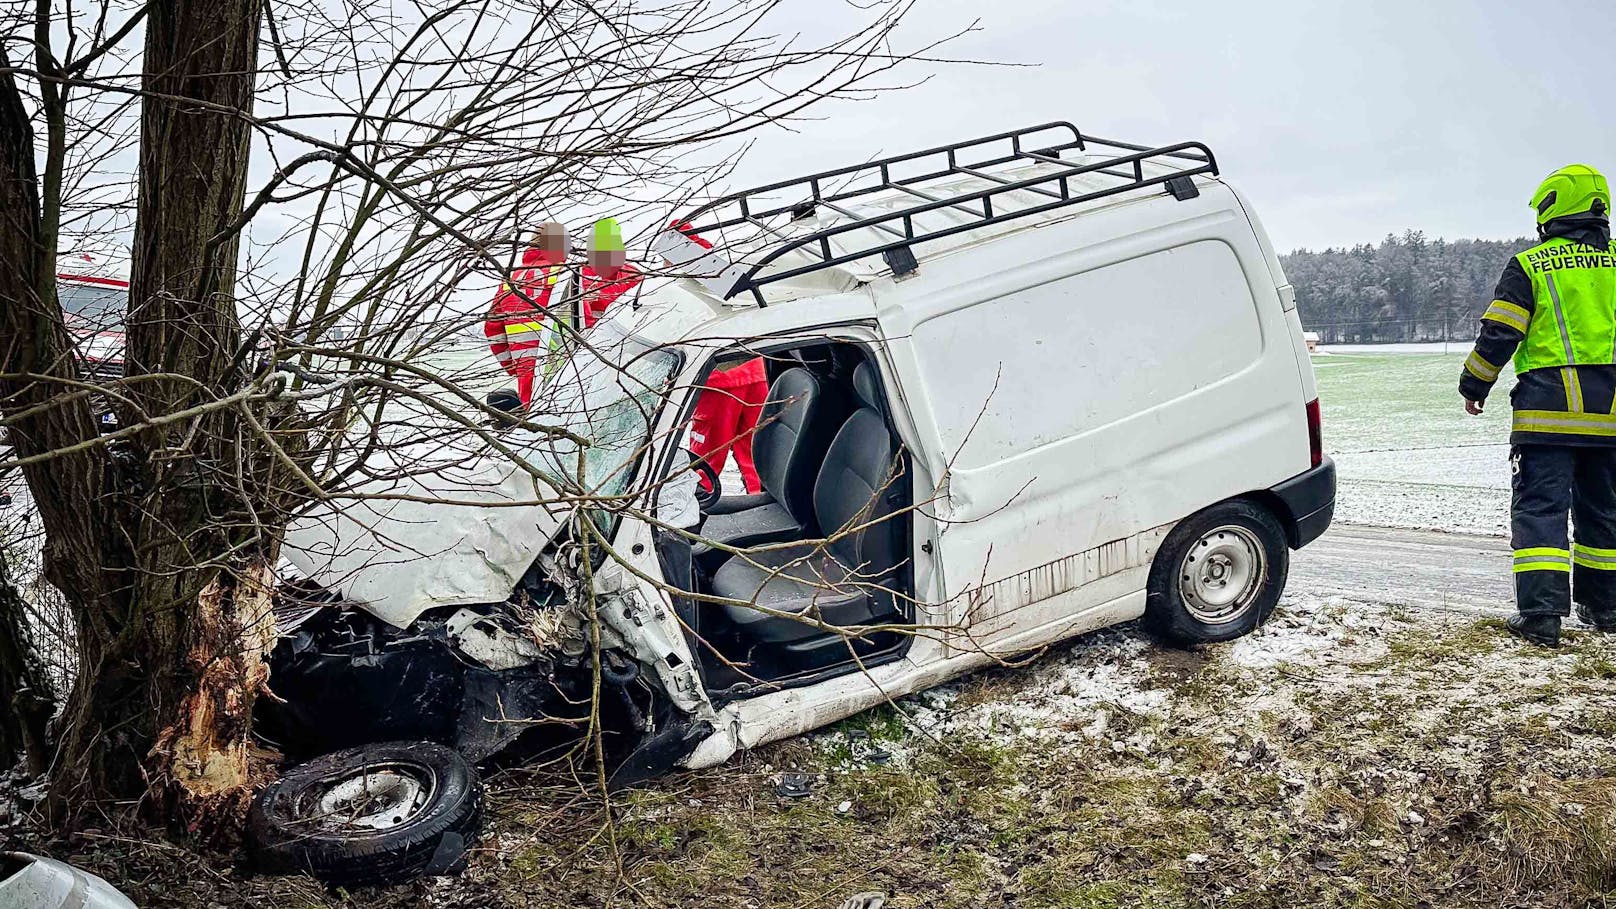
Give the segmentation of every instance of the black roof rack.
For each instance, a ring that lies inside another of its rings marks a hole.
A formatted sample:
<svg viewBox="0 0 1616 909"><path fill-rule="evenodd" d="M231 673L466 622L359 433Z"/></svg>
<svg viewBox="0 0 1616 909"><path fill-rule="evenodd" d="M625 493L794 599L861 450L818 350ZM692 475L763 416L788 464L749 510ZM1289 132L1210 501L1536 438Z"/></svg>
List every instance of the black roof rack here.
<svg viewBox="0 0 1616 909"><path fill-rule="evenodd" d="M677 219L686 233L699 235L747 224L780 240L743 272L723 298L750 290L760 307L766 305L761 290L764 285L880 254L898 275L916 268L911 245L1159 184L1180 201L1198 195L1191 176L1219 173L1213 152L1201 142L1186 142L1155 148L1083 135L1072 123L1057 121L885 158L774 183L720 197ZM867 195L895 190L916 198L914 206L862 218L845 204ZM850 220L801 235L789 235L766 221L784 215L796 220L822 207ZM923 189L918 185L950 176L971 176L996 184L985 189L945 196ZM916 231L915 216L948 207L969 216L968 221L936 229ZM1064 169L1014 181L984 169L1011 163L1058 165ZM830 239L863 229L888 236L843 252L832 250ZM995 198L1018 190L1047 197L1049 201L1022 208L995 210ZM1117 185L1074 194L1068 180L1092 172L1122 179ZM762 269L796 249L806 251L818 261L761 276ZM1086 164L1062 158L1062 151L1104 151L1105 158ZM1146 177L1145 162L1172 165L1169 171ZM781 205L779 197L795 198ZM919 170L899 176L899 170Z"/></svg>

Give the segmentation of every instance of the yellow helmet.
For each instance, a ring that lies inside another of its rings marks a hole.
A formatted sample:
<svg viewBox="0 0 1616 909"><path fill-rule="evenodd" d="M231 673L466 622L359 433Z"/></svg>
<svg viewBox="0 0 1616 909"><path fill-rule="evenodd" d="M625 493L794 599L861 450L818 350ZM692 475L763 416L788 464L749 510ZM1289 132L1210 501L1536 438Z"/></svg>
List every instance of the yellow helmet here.
<svg viewBox="0 0 1616 909"><path fill-rule="evenodd" d="M1583 214L1591 214L1608 217L1610 198L1607 182L1601 173L1589 165L1573 164L1559 169L1544 180L1531 199L1531 205L1537 213L1537 224L1542 225L1557 218Z"/></svg>

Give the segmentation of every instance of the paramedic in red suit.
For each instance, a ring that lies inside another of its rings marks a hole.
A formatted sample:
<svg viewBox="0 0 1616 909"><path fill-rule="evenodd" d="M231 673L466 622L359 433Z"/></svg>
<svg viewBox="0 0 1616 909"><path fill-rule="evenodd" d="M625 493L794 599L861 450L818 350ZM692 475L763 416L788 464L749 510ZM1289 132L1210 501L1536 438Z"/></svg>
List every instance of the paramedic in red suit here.
<svg viewBox="0 0 1616 909"><path fill-rule="evenodd" d="M559 283L561 294L566 292L565 280L567 240L564 226L551 221L541 226L537 245L524 251L521 264L499 289L483 326L490 349L502 366L517 382L517 392L523 406L527 407L532 396L537 359L543 355L545 328L543 311L550 305L552 293Z"/></svg>
<svg viewBox="0 0 1616 909"><path fill-rule="evenodd" d="M642 273L632 265L626 262L625 249L620 227L614 219L604 218L594 225L586 263L579 271L579 291L584 327L590 329L613 303L638 285L643 278Z"/></svg>
<svg viewBox="0 0 1616 909"><path fill-rule="evenodd" d="M761 492L761 484L753 462L752 438L768 395L769 386L762 357L755 357L728 369L714 370L707 379L696 405L690 432L690 451L708 462L717 471L722 471L730 451L734 454L748 494ZM704 487L710 487L710 483L704 475L701 481Z"/></svg>
<svg viewBox="0 0 1616 909"><path fill-rule="evenodd" d="M769 386L763 358L755 357L729 369L715 370L710 374L696 404L690 435L690 448L693 454L708 461L715 471L722 471L729 453L733 451L748 494L761 492L761 484L753 462L752 439L768 394ZM692 233L688 224L674 223L673 227L704 248L713 248L710 242ZM708 479L704 475L701 480L704 487L711 488Z"/></svg>

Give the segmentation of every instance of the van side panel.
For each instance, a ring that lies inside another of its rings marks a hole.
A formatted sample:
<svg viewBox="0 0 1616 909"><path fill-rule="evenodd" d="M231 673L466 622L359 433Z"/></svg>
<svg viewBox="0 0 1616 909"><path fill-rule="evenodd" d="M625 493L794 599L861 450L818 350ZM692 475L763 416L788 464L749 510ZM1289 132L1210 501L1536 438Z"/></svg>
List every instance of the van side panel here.
<svg viewBox="0 0 1616 909"><path fill-rule="evenodd" d="M933 398L941 442L958 470L969 471L1017 460L1060 456L1040 449L1054 446L1076 455L1090 434L1197 392L1251 368L1261 358L1262 342L1255 304L1232 248L1218 240L1200 240L1017 291L975 307L954 311L919 324L914 336L921 373Z"/></svg>
<svg viewBox="0 0 1616 909"><path fill-rule="evenodd" d="M994 244L1003 270L975 268L972 284L951 284L949 270L933 268L930 292L918 278L903 287L910 297L881 315L920 429L942 460L933 473L947 477L937 509L947 620L969 625L976 615L988 620L973 629L983 642L1025 632L1117 596L1121 577L1137 590L1160 537L1177 521L1222 499L1272 487L1310 467L1304 404L1292 334L1261 247L1231 194L1214 183L1192 201L1149 200ZM1013 610L978 611L988 590L1025 584Z"/></svg>

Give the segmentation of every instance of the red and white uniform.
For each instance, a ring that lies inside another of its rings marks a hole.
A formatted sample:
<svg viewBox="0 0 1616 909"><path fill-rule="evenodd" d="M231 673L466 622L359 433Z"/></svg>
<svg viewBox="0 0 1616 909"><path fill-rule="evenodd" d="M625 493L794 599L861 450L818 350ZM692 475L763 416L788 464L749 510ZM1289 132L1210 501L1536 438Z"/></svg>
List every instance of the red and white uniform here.
<svg viewBox="0 0 1616 909"><path fill-rule="evenodd" d="M592 266L586 265L581 268L579 278L579 293L585 329L591 328L612 304L639 284L643 279L643 274L632 265L623 264L610 279L601 276Z"/></svg>
<svg viewBox="0 0 1616 909"><path fill-rule="evenodd" d="M761 492L761 483L753 462L752 439L768 396L769 386L764 361L760 356L732 368L711 373L696 403L690 434L690 449L692 453L707 460L716 471L722 471L730 452L734 454L748 494ZM692 232L688 223L675 221L669 225L705 249L713 249L713 243ZM711 488L704 475L701 480L703 487Z"/></svg>
<svg viewBox="0 0 1616 909"><path fill-rule="evenodd" d="M524 406L529 403L533 390L535 365L544 348L546 331L544 309L549 306L558 285L565 294L565 256L530 247L524 252L521 265L501 287L494 300L484 324L484 330L490 349L502 366L518 382L518 394Z"/></svg>
<svg viewBox="0 0 1616 909"><path fill-rule="evenodd" d="M753 460L752 438L768 396L769 386L763 359L758 357L726 370L717 370L710 374L696 404L690 432L690 451L709 462L716 471L722 471L729 453L733 451L747 491L754 494L762 490ZM702 482L705 488L710 485L704 476Z"/></svg>

